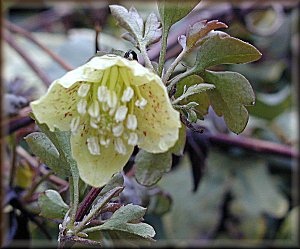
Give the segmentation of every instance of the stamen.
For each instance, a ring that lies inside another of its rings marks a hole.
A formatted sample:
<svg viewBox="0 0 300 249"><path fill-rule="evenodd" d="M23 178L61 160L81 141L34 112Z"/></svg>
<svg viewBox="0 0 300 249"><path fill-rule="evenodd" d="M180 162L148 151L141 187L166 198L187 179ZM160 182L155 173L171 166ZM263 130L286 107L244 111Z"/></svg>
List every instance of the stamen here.
<svg viewBox="0 0 300 249"><path fill-rule="evenodd" d="M90 84L81 84L77 92L78 94L78 96L82 97L86 97L88 93L90 88Z"/></svg>
<svg viewBox="0 0 300 249"><path fill-rule="evenodd" d="M134 90L132 88L128 86L124 91L121 99L122 102L129 102L132 98L134 95Z"/></svg>
<svg viewBox="0 0 300 249"><path fill-rule="evenodd" d="M112 117L113 116L116 110L116 108L112 108L111 110L110 108L109 115Z"/></svg>
<svg viewBox="0 0 300 249"><path fill-rule="evenodd" d="M94 100L88 109L88 112L91 117L95 118L99 117L100 111L99 104L97 100Z"/></svg>
<svg viewBox="0 0 300 249"><path fill-rule="evenodd" d="M89 137L87 140L88 149L91 154L94 155L100 155L100 147L98 142L98 138L96 137Z"/></svg>
<svg viewBox="0 0 300 249"><path fill-rule="evenodd" d="M106 102L102 104L102 109L105 113L109 108L109 107L107 103Z"/></svg>
<svg viewBox="0 0 300 249"><path fill-rule="evenodd" d="M147 104L147 100L143 98L136 100L135 105L141 109L145 109L144 108Z"/></svg>
<svg viewBox="0 0 300 249"><path fill-rule="evenodd" d="M101 136L100 140L100 144L106 147L108 147L109 143L110 143L110 139L108 138L103 137L105 136Z"/></svg>
<svg viewBox="0 0 300 249"><path fill-rule="evenodd" d="M71 132L74 133L78 130L80 122L80 117L78 116L73 118L72 119L70 125Z"/></svg>
<svg viewBox="0 0 300 249"><path fill-rule="evenodd" d="M99 102L106 102L107 100L108 90L106 86L99 86L98 89L97 93Z"/></svg>
<svg viewBox="0 0 300 249"><path fill-rule="evenodd" d="M90 119L90 126L95 129L98 129L99 128L96 122L94 121L96 120Z"/></svg>
<svg viewBox="0 0 300 249"><path fill-rule="evenodd" d="M128 129L132 130L136 130L137 126L137 119L135 115L133 114L128 114L127 119L126 125Z"/></svg>
<svg viewBox="0 0 300 249"><path fill-rule="evenodd" d="M128 142L129 145L133 145L133 146L137 145L138 141L138 135L135 133L131 132L129 135Z"/></svg>
<svg viewBox="0 0 300 249"><path fill-rule="evenodd" d="M124 127L122 123L121 123L118 125L113 127L112 130L114 136L117 137L121 136L122 132L123 134L124 128Z"/></svg>
<svg viewBox="0 0 300 249"><path fill-rule="evenodd" d="M107 103L110 108L112 108L116 107L117 103L117 96L116 92L112 91L110 91L108 95Z"/></svg>
<svg viewBox="0 0 300 249"><path fill-rule="evenodd" d="M79 114L84 115L86 112L87 103L86 99L80 99L80 100L77 104L77 110Z"/></svg>
<svg viewBox="0 0 300 249"><path fill-rule="evenodd" d="M120 154L121 154L125 155L127 152L126 146L124 144L121 138L119 138L115 139L115 141L114 146L115 144L115 150Z"/></svg>
<svg viewBox="0 0 300 249"><path fill-rule="evenodd" d="M116 112L115 117L116 122L120 122L124 120L125 120L127 114L128 108L125 106L122 106L118 107L118 108Z"/></svg>

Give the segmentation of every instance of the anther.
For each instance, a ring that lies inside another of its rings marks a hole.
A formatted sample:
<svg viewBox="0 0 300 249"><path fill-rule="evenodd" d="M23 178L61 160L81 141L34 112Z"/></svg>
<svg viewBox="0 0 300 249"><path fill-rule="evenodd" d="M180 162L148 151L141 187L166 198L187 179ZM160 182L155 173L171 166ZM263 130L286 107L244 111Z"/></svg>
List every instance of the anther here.
<svg viewBox="0 0 300 249"><path fill-rule="evenodd" d="M133 146L137 145L138 141L138 135L135 133L131 132L129 135L128 142L129 145L133 145Z"/></svg>
<svg viewBox="0 0 300 249"><path fill-rule="evenodd" d="M95 118L99 117L100 112L99 103L95 100L94 100L88 109L88 112L91 117Z"/></svg>
<svg viewBox="0 0 300 249"><path fill-rule="evenodd" d="M86 97L89 91L90 87L90 85L88 84L81 84L77 92L78 94L78 96L82 97Z"/></svg>
<svg viewBox="0 0 300 249"><path fill-rule="evenodd" d="M78 116L73 118L72 119L70 125L71 132L74 133L77 131L80 123L80 117Z"/></svg>
<svg viewBox="0 0 300 249"><path fill-rule="evenodd" d="M112 108L116 107L117 103L117 99L118 101L117 97L116 92L112 91L110 91L108 95L107 103L110 108Z"/></svg>
<svg viewBox="0 0 300 249"><path fill-rule="evenodd" d="M99 86L98 89L97 94L99 102L106 102L107 100L108 90L106 86Z"/></svg>
<svg viewBox="0 0 300 249"><path fill-rule="evenodd" d="M135 105L138 107L142 109L144 109L144 108L147 104L147 100L143 98L136 100Z"/></svg>
<svg viewBox="0 0 300 249"><path fill-rule="evenodd" d="M112 130L114 136L117 137L121 136L122 132L123 134L124 128L124 127L122 123L121 123L118 125L113 127Z"/></svg>
<svg viewBox="0 0 300 249"><path fill-rule="evenodd" d="M98 138L96 137L89 137L87 140L88 149L91 154L94 155L100 155L100 147L98 142Z"/></svg>
<svg viewBox="0 0 300 249"><path fill-rule="evenodd" d="M122 139L120 138L119 138L115 139L115 141L114 146L115 144L115 150L120 154L121 154L125 155L127 152L127 150L124 144Z"/></svg>
<svg viewBox="0 0 300 249"><path fill-rule="evenodd" d="M126 125L128 129L133 130L135 130L137 127L137 120L136 116L132 114L128 114L127 119Z"/></svg>
<svg viewBox="0 0 300 249"><path fill-rule="evenodd" d="M116 112L115 117L116 122L120 122L124 120L125 120L127 114L128 108L125 106L122 106L118 107L118 108Z"/></svg>
<svg viewBox="0 0 300 249"><path fill-rule="evenodd" d="M84 115L86 112L87 103L86 99L80 99L80 100L77 104L77 110L79 114Z"/></svg>
<svg viewBox="0 0 300 249"><path fill-rule="evenodd" d="M129 102L132 98L134 94L134 90L130 87L129 86L124 90L121 100L123 102Z"/></svg>

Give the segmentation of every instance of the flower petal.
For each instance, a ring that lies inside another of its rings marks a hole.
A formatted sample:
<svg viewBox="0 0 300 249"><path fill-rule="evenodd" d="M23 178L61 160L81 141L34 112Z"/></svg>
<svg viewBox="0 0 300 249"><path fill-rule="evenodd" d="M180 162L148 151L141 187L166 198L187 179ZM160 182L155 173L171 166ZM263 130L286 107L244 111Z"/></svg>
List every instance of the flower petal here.
<svg viewBox="0 0 300 249"><path fill-rule="evenodd" d="M54 81L48 90L47 94L43 96L39 99L31 103L30 105L35 116L40 123L46 123L51 131L54 131L55 128L64 131L70 130L70 126L72 118L77 115L77 103L78 99L77 92L79 84L75 84L69 88L64 88L58 81Z"/></svg>
<svg viewBox="0 0 300 249"><path fill-rule="evenodd" d="M160 78L155 74L137 62L138 61L132 60L132 61L122 57L116 55L110 54L99 57L95 57L93 58L88 62L87 62L85 66L91 68L91 69L104 70L113 66L118 66L125 67L132 72L127 75L131 79L131 83L137 86L139 86L147 83L154 80L155 81L160 81Z"/></svg>
<svg viewBox="0 0 300 249"><path fill-rule="evenodd" d="M136 131L138 133L139 139L138 146L148 152L155 153L161 153L166 151L174 145L178 138L179 130L181 126L179 112L173 109L172 105L167 94L165 87L160 80L158 81L153 81L148 84L143 85L139 87L142 95L148 102L146 106L142 109L136 107L135 112L138 122L138 127Z"/></svg>
<svg viewBox="0 0 300 249"><path fill-rule="evenodd" d="M86 142L89 137L88 132L87 134L81 131L71 136L71 141L72 155L76 161L79 171L80 177L87 183L92 186L97 187L102 186L108 182L113 174L120 171L129 159L133 151L133 146L126 145L127 153L124 155L120 154L115 151L114 143L111 141L108 147L101 146L101 155L92 155L89 151Z"/></svg>

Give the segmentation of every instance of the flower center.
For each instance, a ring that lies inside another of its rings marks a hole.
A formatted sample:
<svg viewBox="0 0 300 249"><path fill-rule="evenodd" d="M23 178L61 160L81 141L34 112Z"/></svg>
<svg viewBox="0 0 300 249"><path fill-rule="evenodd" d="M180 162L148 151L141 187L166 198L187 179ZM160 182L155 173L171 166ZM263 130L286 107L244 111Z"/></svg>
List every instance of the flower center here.
<svg viewBox="0 0 300 249"><path fill-rule="evenodd" d="M97 82L81 82L77 92L78 97L77 108L77 115L74 116L70 123L71 131L76 134L82 124L83 129L88 129L89 136L86 142L89 152L93 155L101 155L101 147L107 148L113 142L115 151L120 154L127 154L127 148L126 144L134 146L138 143L138 136L136 132L138 125L137 119L134 113L134 106L142 109L146 106L147 102L140 92L139 87L133 85L132 78L129 71L123 67L114 66L103 71L99 81Z"/></svg>

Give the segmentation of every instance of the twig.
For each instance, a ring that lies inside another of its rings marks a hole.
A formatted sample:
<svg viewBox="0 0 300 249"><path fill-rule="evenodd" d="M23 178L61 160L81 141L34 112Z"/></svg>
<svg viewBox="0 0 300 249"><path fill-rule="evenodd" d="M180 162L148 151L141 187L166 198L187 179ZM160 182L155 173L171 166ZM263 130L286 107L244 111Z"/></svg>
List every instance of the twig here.
<svg viewBox="0 0 300 249"><path fill-rule="evenodd" d="M4 25L7 29L11 31L19 34L25 37L31 41L39 47L46 53L54 60L59 64L61 65L61 67L68 71L72 70L73 68L73 67L61 59L58 55L54 53L45 46L38 41L31 33L20 27L6 20L4 20Z"/></svg>
<svg viewBox="0 0 300 249"><path fill-rule="evenodd" d="M278 155L285 157L299 158L299 154L289 146L278 144L272 142L240 136L236 137L231 136L224 134L218 134L214 135L210 135L209 139L212 144L219 145L237 146L237 147L265 154L269 154Z"/></svg>
<svg viewBox="0 0 300 249"><path fill-rule="evenodd" d="M94 246L98 248L103 246L101 242L88 239L81 238L76 236L65 236L61 239L62 241L60 242L65 242L70 241L79 243L90 246ZM62 247L64 246L60 247L58 248L64 248Z"/></svg>
<svg viewBox="0 0 300 249"><path fill-rule="evenodd" d="M38 67L28 55L15 41L12 37L3 32L2 34L4 38L5 41L20 55L31 68L42 81L47 87L49 86L51 82L47 75Z"/></svg>
<svg viewBox="0 0 300 249"><path fill-rule="evenodd" d="M103 187L100 188L96 188L92 187L91 189L85 197L83 201L81 203L78 209L76 216L76 221L81 221L88 211L92 204L99 194L103 188Z"/></svg>

